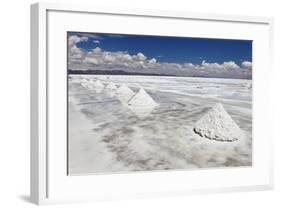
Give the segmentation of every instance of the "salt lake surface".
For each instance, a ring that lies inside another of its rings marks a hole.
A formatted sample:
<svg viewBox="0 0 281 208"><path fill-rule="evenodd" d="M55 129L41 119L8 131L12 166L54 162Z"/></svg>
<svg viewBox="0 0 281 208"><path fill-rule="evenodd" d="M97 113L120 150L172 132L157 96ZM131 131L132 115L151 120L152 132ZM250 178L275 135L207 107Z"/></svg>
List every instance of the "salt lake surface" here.
<svg viewBox="0 0 281 208"><path fill-rule="evenodd" d="M162 170L250 166L252 162L252 97L251 80L203 78L145 76L130 76L82 75L69 75L68 98L68 160L69 174L74 175L101 173ZM226 111L241 129L245 133L245 137L232 142L224 142L212 140L202 137L194 132L194 124L209 110L217 103L221 103ZM108 89L94 85L97 79L106 87L111 81L117 88L124 84L128 86L135 94L140 88L144 89L147 93L158 105L151 108L143 109L133 108L127 105L125 100L116 94L116 89Z"/></svg>

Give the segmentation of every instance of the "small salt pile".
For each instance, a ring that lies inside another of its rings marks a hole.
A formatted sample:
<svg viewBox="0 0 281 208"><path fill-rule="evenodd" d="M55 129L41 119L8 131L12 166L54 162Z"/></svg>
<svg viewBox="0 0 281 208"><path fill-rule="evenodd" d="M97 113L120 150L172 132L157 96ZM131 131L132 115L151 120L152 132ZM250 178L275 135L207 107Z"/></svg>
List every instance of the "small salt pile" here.
<svg viewBox="0 0 281 208"><path fill-rule="evenodd" d="M116 90L117 89L116 85L112 82L110 82L105 88L105 89L112 90Z"/></svg>
<svg viewBox="0 0 281 208"><path fill-rule="evenodd" d="M116 91L117 98L118 97L121 101L122 102L123 102L127 104L128 100L132 98L134 94L134 93L126 84L122 84Z"/></svg>
<svg viewBox="0 0 281 208"><path fill-rule="evenodd" d="M128 101L128 105L130 106L137 107L148 107L152 108L158 106L158 105L151 97L143 88L139 88L141 89Z"/></svg>
<svg viewBox="0 0 281 208"><path fill-rule="evenodd" d="M138 117L141 119L143 119L150 115L153 111L156 106L159 106L145 90L141 88L127 103L127 107Z"/></svg>
<svg viewBox="0 0 281 208"><path fill-rule="evenodd" d="M104 84L99 80L98 80L94 83L95 87L100 88L104 88Z"/></svg>

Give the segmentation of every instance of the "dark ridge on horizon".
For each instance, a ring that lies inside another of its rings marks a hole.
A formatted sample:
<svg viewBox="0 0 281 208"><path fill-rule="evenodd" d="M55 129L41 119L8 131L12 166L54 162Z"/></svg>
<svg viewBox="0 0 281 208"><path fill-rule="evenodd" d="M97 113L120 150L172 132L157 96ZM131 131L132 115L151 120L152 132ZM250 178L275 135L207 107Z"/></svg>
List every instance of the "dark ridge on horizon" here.
<svg viewBox="0 0 281 208"><path fill-rule="evenodd" d="M214 77L206 76L195 76L197 75L189 76L180 75L170 74L166 74L148 73L131 72L127 72L122 70L76 70L68 69L68 75L119 75L138 76L161 76L180 77L189 77L208 78L213 78L232 79L239 79L252 80L252 77L247 78L233 77L228 77L218 76Z"/></svg>

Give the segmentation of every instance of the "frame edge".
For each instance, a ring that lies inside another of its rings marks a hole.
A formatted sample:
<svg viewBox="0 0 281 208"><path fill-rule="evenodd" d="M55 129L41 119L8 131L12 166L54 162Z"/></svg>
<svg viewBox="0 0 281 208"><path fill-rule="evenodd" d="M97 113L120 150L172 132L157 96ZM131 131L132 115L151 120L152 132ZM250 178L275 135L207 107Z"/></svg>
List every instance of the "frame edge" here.
<svg viewBox="0 0 281 208"><path fill-rule="evenodd" d="M41 3L35 3L30 6L30 201L33 203L38 205L43 203L48 198L47 157L47 116L47 88L46 53L46 24L47 26L46 17L46 5Z"/></svg>
<svg viewBox="0 0 281 208"><path fill-rule="evenodd" d="M39 160L38 141L39 143L38 134L38 69L38 46L39 40L38 42L39 10L39 3L30 5L30 63L31 67L30 72L30 135L30 193L30 199L32 203L39 204Z"/></svg>
<svg viewBox="0 0 281 208"><path fill-rule="evenodd" d="M30 7L30 61L31 65L30 78L30 135L30 199L32 203L38 204L45 204L48 202L47 175L46 144L47 139L46 132L46 127L47 119L46 115L42 115L42 111L46 112L47 108L46 103L39 103L40 97L45 97L44 101L47 101L46 62L46 41L47 39L46 30L41 30L42 28L46 28L46 14L47 10L53 10L85 12L110 13L129 15L151 16L150 12L156 13L155 17L168 17L189 18L186 16L190 16L190 18L205 19L210 15L209 19L214 20L216 18L223 21L228 21L249 22L267 24L270 26L270 45L271 61L273 58L273 39L274 19L270 17L253 17L228 15L210 14L204 14L180 11L177 16L177 11L150 10L126 9L112 8L108 10L104 8L83 5L50 3L46 2L32 4ZM271 169L270 173L269 184L259 187L262 190L270 190L274 189L273 161L271 161ZM270 68L273 70L274 63L272 61ZM41 129L42 125L45 125L45 129ZM45 137L41 138L44 133ZM74 6L78 6L76 10ZM249 21L245 20L249 17ZM235 190L229 192L237 192ZM274 160L271 155L271 160ZM41 82L43 78L45 81Z"/></svg>

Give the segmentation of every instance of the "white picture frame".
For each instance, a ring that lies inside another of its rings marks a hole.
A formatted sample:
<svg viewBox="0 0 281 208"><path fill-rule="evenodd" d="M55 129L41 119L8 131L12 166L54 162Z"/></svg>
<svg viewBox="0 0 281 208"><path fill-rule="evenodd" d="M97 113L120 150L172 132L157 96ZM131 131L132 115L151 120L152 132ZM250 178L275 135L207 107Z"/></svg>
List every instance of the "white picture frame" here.
<svg viewBox="0 0 281 208"><path fill-rule="evenodd" d="M268 72L272 70L272 38L273 18L251 17L182 12L127 9L113 8L99 8L95 6L45 3L38 3L31 6L31 202L38 204L76 202L148 197L221 192L263 190L272 189L273 185L272 137L270 133L271 116L268 112L270 100L268 96L270 77ZM65 58L57 59L66 55L66 43L56 43L60 40L54 40L54 31L63 36L67 30L94 31L90 28L88 20L97 20L105 23L112 20L112 15L117 22L119 17L124 21L140 21L139 28L121 26L117 28L109 23L107 28L101 25L97 26L99 31L106 32L147 34L149 29L154 34L173 35L173 31L168 30L161 26L166 21L172 21L177 35L186 36L186 30L179 27L187 21L191 24L201 24L207 27L196 27L190 36L219 37L223 37L236 39L241 38L252 38L254 42L253 57L255 69L254 73L253 102L253 120L254 124L253 133L254 142L253 149L253 167L203 170L164 171L99 175L83 176L67 176L65 167L66 162L65 116L65 101L59 99L65 95L65 80L60 79L65 76L65 68L57 70L58 75L54 76L52 69L65 64ZM151 27L150 22L159 23L159 28ZM227 31L220 29L222 25L230 30ZM54 98L58 101L55 107L53 102ZM56 126L62 126L61 130L57 130ZM148 28L144 29L144 22ZM57 115L56 120L53 115Z"/></svg>

